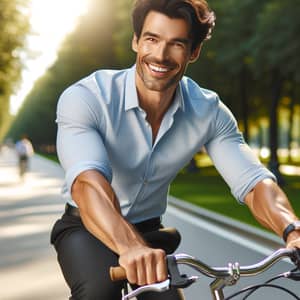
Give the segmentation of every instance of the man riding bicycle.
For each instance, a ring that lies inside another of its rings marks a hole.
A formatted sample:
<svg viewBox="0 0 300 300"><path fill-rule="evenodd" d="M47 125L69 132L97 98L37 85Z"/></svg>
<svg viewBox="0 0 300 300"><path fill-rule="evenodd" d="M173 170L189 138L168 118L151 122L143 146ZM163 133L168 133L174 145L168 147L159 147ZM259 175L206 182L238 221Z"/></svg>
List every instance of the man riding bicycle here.
<svg viewBox="0 0 300 300"><path fill-rule="evenodd" d="M134 31L132 47L136 54L136 63L132 68L123 70L99 70L69 87L60 97L57 112L58 135L57 144L58 155L65 172L64 196L67 202L65 214L55 223L51 238L58 254L58 260L67 283L71 289L72 299L97 299L108 300L121 298L122 283L113 283L109 277L109 266L120 264L125 270L130 283L140 285L166 280L167 274L164 249L150 247L145 240L147 233L158 230L162 227L161 216L165 213L169 185L178 172L189 162L197 151L204 147L222 176L230 187L237 200L248 205L255 217L264 225L282 236L284 231L288 247L300 246L300 233L292 223L299 221L292 209L286 196L276 183L275 176L259 162L244 141L233 115L214 92L201 88L191 79L183 75L187 66L198 59L203 42L209 38L215 22L215 16L204 0L136 0L133 11L133 23ZM184 299L176 289L155 295L155 299ZM149 299L153 297L150 292L139 299Z"/></svg>

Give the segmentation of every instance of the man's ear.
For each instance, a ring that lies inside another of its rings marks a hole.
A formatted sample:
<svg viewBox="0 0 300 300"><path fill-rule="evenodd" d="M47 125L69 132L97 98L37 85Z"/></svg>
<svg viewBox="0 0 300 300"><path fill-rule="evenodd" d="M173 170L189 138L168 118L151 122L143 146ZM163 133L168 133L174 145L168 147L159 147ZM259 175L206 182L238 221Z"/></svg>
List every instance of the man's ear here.
<svg viewBox="0 0 300 300"><path fill-rule="evenodd" d="M132 50L135 52L137 52L138 45L136 44L138 44L138 40L136 34L133 35L132 44Z"/></svg>
<svg viewBox="0 0 300 300"><path fill-rule="evenodd" d="M190 62L192 63L196 61L197 61L197 60L199 57L202 47L202 43L195 49L194 49L190 57Z"/></svg>

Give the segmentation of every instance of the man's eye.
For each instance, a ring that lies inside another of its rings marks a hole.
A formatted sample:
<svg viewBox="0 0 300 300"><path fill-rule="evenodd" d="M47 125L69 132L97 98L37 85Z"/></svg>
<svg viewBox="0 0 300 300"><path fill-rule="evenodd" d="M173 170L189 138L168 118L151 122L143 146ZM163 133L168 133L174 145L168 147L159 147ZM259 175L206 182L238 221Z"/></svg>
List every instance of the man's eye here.
<svg viewBox="0 0 300 300"><path fill-rule="evenodd" d="M152 42L156 42L156 39L151 37L150 37L146 39L148 40L146 41Z"/></svg>
<svg viewBox="0 0 300 300"><path fill-rule="evenodd" d="M183 44L179 42L175 42L174 45L176 47L180 48L184 48L184 45Z"/></svg>

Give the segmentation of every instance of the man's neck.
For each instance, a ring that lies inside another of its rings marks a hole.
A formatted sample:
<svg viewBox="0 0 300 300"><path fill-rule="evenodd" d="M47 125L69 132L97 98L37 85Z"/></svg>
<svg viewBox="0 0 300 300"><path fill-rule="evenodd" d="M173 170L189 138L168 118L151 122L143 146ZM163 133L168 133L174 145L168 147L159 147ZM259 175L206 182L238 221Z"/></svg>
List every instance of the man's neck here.
<svg viewBox="0 0 300 300"><path fill-rule="evenodd" d="M160 124L162 120L164 115L173 102L175 93L176 87L170 88L162 92L154 91L147 89L142 86L137 82L137 91L139 100L139 104L142 109L146 112L147 117L147 121L152 125L156 123ZM139 80L137 77L137 81Z"/></svg>
<svg viewBox="0 0 300 300"><path fill-rule="evenodd" d="M147 89L140 81L139 76L136 76L136 85L139 102L140 107L146 112L146 120L150 125L152 129L152 143L154 144L155 141L164 116L168 109L171 105L174 99L175 89L176 91L176 86L170 88L162 92L154 91Z"/></svg>

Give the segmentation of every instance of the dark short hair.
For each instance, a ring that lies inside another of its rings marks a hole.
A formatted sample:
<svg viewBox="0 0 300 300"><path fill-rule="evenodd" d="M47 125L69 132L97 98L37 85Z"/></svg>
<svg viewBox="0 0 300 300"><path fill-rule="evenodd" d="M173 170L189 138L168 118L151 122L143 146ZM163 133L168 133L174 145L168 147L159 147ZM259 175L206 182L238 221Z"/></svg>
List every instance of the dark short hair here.
<svg viewBox="0 0 300 300"><path fill-rule="evenodd" d="M204 0L136 0L133 8L132 17L134 32L138 40L140 37L145 19L150 11L154 11L159 12L171 18L176 18L185 19L188 23L190 27L190 37L192 41L192 51L205 40L209 39L213 28L215 24L215 14L208 6L207 2Z"/></svg>

